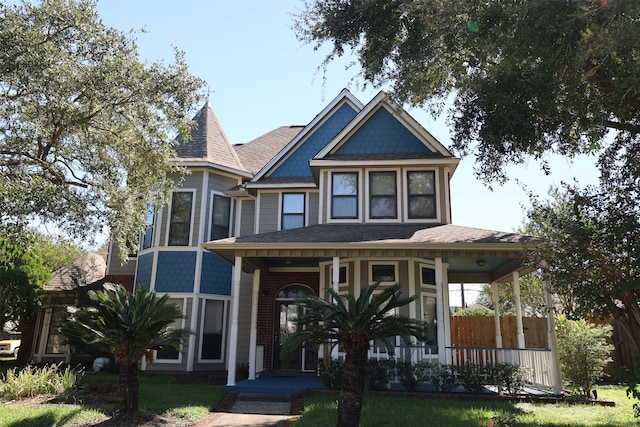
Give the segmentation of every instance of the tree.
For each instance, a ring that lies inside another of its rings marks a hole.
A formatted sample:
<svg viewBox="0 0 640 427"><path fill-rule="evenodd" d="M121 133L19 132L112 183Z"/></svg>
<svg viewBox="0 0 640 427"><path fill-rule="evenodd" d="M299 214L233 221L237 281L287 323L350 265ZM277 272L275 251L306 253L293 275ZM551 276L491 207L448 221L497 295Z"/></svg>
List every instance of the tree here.
<svg viewBox="0 0 640 427"><path fill-rule="evenodd" d="M330 289L326 289L332 298L332 302L313 296L308 296L298 299L298 303L304 308L304 314L297 319L300 326L297 333L291 336L284 344L283 351L285 358L290 356L305 345L323 343L330 346L341 345L345 355L345 360L343 380L338 407L338 425L343 427L359 425L365 383L368 352L372 340L383 340L390 354L395 350L385 338L402 336L407 342L412 335L420 341L426 341L426 324L419 320L411 319L397 315L397 309L410 303L416 297L400 298L400 284L384 288L380 293L376 293L379 283L362 289L357 299L352 295L341 295Z"/></svg>
<svg viewBox="0 0 640 427"><path fill-rule="evenodd" d="M521 297L521 305L527 314L537 316L541 316L546 315L546 308L544 300L544 292L543 283L537 275L530 274L521 278L520 283ZM501 315L508 313L515 314L515 297L513 291L513 285L510 283L498 283L498 308ZM484 285L476 299L476 303L493 310L494 306L491 287L490 285Z"/></svg>
<svg viewBox="0 0 640 427"><path fill-rule="evenodd" d="M192 124L190 117L201 98L202 81L188 73L183 54L177 50L172 64L144 62L140 59L135 40L135 32L124 33L104 25L95 11L95 0L44 0L36 5L24 3L18 5L0 4L0 43L3 47L0 65L0 193L0 223L26 218L54 224L64 232L89 242L106 227L124 254L128 254L145 225L148 203L162 204L173 184L166 173L181 170L169 161L174 155L173 145L177 135L187 138Z"/></svg>
<svg viewBox="0 0 640 427"><path fill-rule="evenodd" d="M15 224L0 226L0 329L8 322L18 326L21 320L35 313L39 305L39 298L43 285L49 281L51 272L46 265L41 246L37 244L39 236L32 230Z"/></svg>
<svg viewBox="0 0 640 427"><path fill-rule="evenodd" d="M72 342L79 341L87 345L107 347L113 355L119 370L121 390L129 413L139 411L139 394L138 363L144 354L148 362L153 362L153 348L167 346L178 348L182 340L190 333L186 330L172 327L182 316L180 308L168 302L168 295L157 298L155 292L149 291L143 286L138 287L134 294L129 294L122 285L105 284L102 291L89 291L89 297L95 306L73 309L68 321L60 330Z"/></svg>
<svg viewBox="0 0 640 427"><path fill-rule="evenodd" d="M426 105L433 113L441 113L449 99L453 102L447 114L453 127L453 149L462 154L476 153L477 172L487 181L507 179L504 168L509 163L520 163L531 157L541 161L543 169L548 172L545 155L554 153L570 157L580 153L604 153L601 168L637 168L640 122L640 5L638 1L550 0L479 1L475 0L310 0L296 17L294 27L300 40L319 47L327 42L333 47L324 64L350 51L356 54L364 81L378 87L388 87L397 100L416 106ZM606 139L609 129L615 132L612 144ZM614 154L619 163L606 161Z"/></svg>

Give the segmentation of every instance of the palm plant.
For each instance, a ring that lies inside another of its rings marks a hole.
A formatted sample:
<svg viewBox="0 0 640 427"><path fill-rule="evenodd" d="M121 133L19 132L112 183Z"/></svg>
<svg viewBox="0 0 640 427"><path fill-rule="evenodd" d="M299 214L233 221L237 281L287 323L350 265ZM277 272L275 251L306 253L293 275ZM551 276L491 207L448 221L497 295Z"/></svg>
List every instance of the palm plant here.
<svg viewBox="0 0 640 427"><path fill-rule="evenodd" d="M180 308L168 302L168 294L157 298L155 293L141 286L131 295L122 285L105 284L103 291L89 291L89 298L93 301L94 306L71 310L69 321L61 328L61 332L68 337L71 342L78 341L90 346L98 346L107 347L112 354L119 369L119 381L128 413L139 411L139 394L138 363L144 354L149 362L153 362L153 354L151 349L166 346L178 348L182 339L188 335L189 331L172 327L175 321L183 317Z"/></svg>
<svg viewBox="0 0 640 427"><path fill-rule="evenodd" d="M302 297L296 301L305 308L303 315L296 320L300 326L297 333L291 336L283 346L284 357L289 357L305 345L325 343L332 347L340 344L345 354L344 374L338 407L338 426L344 427L351 426L358 427L360 418L366 377L366 364L371 341L379 339L384 341L390 354L394 351L386 338L402 336L407 342L412 335L420 341L426 340L426 324L422 321L397 315L396 309L412 302L416 297L400 298L401 293L399 284L385 288L379 293L375 293L379 283L362 289L357 299L352 295L340 295L331 289L325 290L332 296L332 302L313 296Z"/></svg>

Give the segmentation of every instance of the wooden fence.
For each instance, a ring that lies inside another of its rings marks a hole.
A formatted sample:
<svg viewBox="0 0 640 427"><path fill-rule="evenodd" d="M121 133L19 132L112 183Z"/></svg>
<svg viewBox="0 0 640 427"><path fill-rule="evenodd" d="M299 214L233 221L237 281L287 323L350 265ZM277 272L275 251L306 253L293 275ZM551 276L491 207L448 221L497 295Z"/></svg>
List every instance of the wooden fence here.
<svg viewBox="0 0 640 427"><path fill-rule="evenodd" d="M495 318L486 316L451 316L451 341L452 347L469 347L492 348L496 348ZM547 330L547 322L545 318L533 318L525 317L523 320L523 326L526 348L549 348ZM502 348L517 348L517 339L516 316L503 316L500 318L502 341Z"/></svg>

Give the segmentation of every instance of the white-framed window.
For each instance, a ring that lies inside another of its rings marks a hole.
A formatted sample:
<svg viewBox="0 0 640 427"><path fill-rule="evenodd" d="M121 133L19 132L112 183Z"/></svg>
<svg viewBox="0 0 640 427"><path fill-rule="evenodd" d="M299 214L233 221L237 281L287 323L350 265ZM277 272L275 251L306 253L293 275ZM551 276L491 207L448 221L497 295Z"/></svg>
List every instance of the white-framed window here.
<svg viewBox="0 0 640 427"><path fill-rule="evenodd" d="M368 175L369 209L369 219L398 219L398 197L397 174L395 171L370 171Z"/></svg>
<svg viewBox="0 0 640 427"><path fill-rule="evenodd" d="M66 337L59 332L59 328L65 323L68 315L67 308L64 306L54 306L47 309L45 316L45 324L48 322L47 334L44 349L44 354L64 354L66 350Z"/></svg>
<svg viewBox="0 0 640 427"><path fill-rule="evenodd" d="M211 202L211 210L210 232L209 234L210 240L215 240L230 237L230 231L231 203L231 198L216 193L212 193Z"/></svg>
<svg viewBox="0 0 640 427"><path fill-rule="evenodd" d="M379 262L369 262L369 273L370 283L375 283L379 282L382 284L395 284L398 280L398 262L391 262L381 261Z"/></svg>
<svg viewBox="0 0 640 427"><path fill-rule="evenodd" d="M346 287L348 286L348 282L349 272L348 264L341 264L339 265L338 274L338 283L339 287ZM330 275L329 276L332 283L333 280L333 265L329 266L329 271Z"/></svg>
<svg viewBox="0 0 640 427"><path fill-rule="evenodd" d="M225 353L226 328L228 305L228 300L204 299L202 302L202 313L199 358L199 362L221 362Z"/></svg>
<svg viewBox="0 0 640 427"><path fill-rule="evenodd" d="M430 170L426 171L406 171L407 187L407 213L408 219L433 219L437 218L436 190L435 171Z"/></svg>
<svg viewBox="0 0 640 427"><path fill-rule="evenodd" d="M282 193L281 214L281 230L305 227L305 193Z"/></svg>
<svg viewBox="0 0 640 427"><path fill-rule="evenodd" d="M332 172L331 186L332 190L331 195L331 219L356 219L360 216L358 207L359 203L358 195L359 185L359 176L358 172Z"/></svg>
<svg viewBox="0 0 640 427"><path fill-rule="evenodd" d="M437 300L435 295L431 293L421 292L421 304L422 320L427 323L427 341L424 343L429 346L437 346ZM429 349L425 349L425 355L438 353L438 349L431 348Z"/></svg>
<svg viewBox="0 0 640 427"><path fill-rule="evenodd" d="M147 206L147 215L146 222L147 226L143 235L142 242L142 249L146 249L151 247L153 243L153 235L155 219L155 207L150 202Z"/></svg>
<svg viewBox="0 0 640 427"><path fill-rule="evenodd" d="M177 191L172 193L171 204L171 208L169 222L168 246L189 246L191 242L191 232L195 191Z"/></svg>
<svg viewBox="0 0 640 427"><path fill-rule="evenodd" d="M155 354L154 357L157 362L166 363L182 363L182 343L180 348L176 348L168 346L154 349ZM184 298L169 298L167 301L168 304L174 304L179 308L181 313L184 313ZM171 327L175 329L180 329L184 328L184 323L185 319L181 317L181 318L175 320Z"/></svg>
<svg viewBox="0 0 640 427"><path fill-rule="evenodd" d="M420 265L420 283L421 287L435 287L435 272L434 268L424 265Z"/></svg>

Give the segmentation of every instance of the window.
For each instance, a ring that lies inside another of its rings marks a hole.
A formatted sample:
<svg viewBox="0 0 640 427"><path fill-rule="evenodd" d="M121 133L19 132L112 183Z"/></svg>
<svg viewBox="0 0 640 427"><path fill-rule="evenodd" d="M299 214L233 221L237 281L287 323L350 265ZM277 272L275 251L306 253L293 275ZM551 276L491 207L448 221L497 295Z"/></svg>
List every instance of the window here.
<svg viewBox="0 0 640 427"><path fill-rule="evenodd" d="M411 171L407 173L408 189L408 215L409 219L419 219L436 218L435 180L435 173L432 171Z"/></svg>
<svg viewBox="0 0 640 427"><path fill-rule="evenodd" d="M202 331L200 355L200 360L222 360L224 336L223 332L225 327L225 301L219 300L206 300L204 303L204 311Z"/></svg>
<svg viewBox="0 0 640 427"><path fill-rule="evenodd" d="M180 361L180 353L179 349L169 346L164 346L162 347L156 348L156 360L169 361ZM183 310L183 299L171 298L167 300L167 303L176 305L180 310L181 313ZM182 320L184 319L180 318L175 320L171 327L174 329L179 329L183 327Z"/></svg>
<svg viewBox="0 0 640 427"><path fill-rule="evenodd" d="M332 210L331 217L335 219L349 219L358 217L358 173L334 173L332 176Z"/></svg>
<svg viewBox="0 0 640 427"><path fill-rule="evenodd" d="M375 265L375 264L371 266L371 272L372 282L396 282L396 270L394 264L381 264Z"/></svg>
<svg viewBox="0 0 640 427"><path fill-rule="evenodd" d="M144 232L143 239L142 248L145 249L152 247L152 241L154 225L155 215L155 209L153 205L149 204L147 208L147 216L146 221L147 227Z"/></svg>
<svg viewBox="0 0 640 427"><path fill-rule="evenodd" d="M231 198L215 194L213 194L213 201L211 221L210 239L215 240L229 237Z"/></svg>
<svg viewBox="0 0 640 427"><path fill-rule="evenodd" d="M66 337L58 332L60 327L66 322L67 314L66 307L50 307L50 321L45 348L45 354L61 354L65 352L65 347Z"/></svg>
<svg viewBox="0 0 640 427"><path fill-rule="evenodd" d="M421 284L424 285L435 285L435 270L431 268L425 267L421 267Z"/></svg>
<svg viewBox="0 0 640 427"><path fill-rule="evenodd" d="M304 227L305 215L305 193L284 193L282 196L282 214L281 229L283 230Z"/></svg>
<svg viewBox="0 0 640 427"><path fill-rule="evenodd" d="M369 216L373 219L388 219L397 218L397 197L396 172L371 172L369 175Z"/></svg>
<svg viewBox="0 0 640 427"><path fill-rule="evenodd" d="M187 246L190 242L190 231L193 196L193 192L173 192L169 231L169 239L168 244L172 246Z"/></svg>
<svg viewBox="0 0 640 427"><path fill-rule="evenodd" d="M338 283L340 287L347 286L348 284L348 266L346 265L340 265L338 269ZM329 279L332 283L333 279L333 266L330 266L329 271Z"/></svg>

